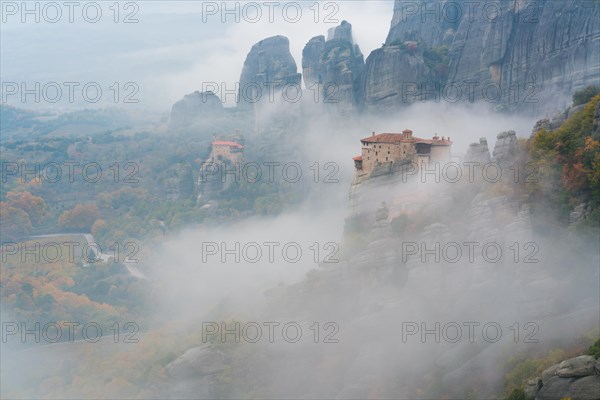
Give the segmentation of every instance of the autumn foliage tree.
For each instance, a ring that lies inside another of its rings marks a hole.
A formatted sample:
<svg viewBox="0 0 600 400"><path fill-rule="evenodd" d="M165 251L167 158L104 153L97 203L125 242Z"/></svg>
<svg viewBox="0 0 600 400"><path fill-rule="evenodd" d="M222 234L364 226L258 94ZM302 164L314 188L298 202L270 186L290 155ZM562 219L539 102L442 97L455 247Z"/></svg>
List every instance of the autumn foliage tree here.
<svg viewBox="0 0 600 400"><path fill-rule="evenodd" d="M96 220L99 219L100 215L98 207L94 204L84 204L86 205L78 204L73 209L65 211L59 218L59 222L62 227L68 229L89 231Z"/></svg>
<svg viewBox="0 0 600 400"><path fill-rule="evenodd" d="M31 221L27 213L21 209L14 207L9 204L4 202L0 202L0 241L5 242L17 240L22 238L28 234L32 228Z"/></svg>
<svg viewBox="0 0 600 400"><path fill-rule="evenodd" d="M553 199L552 209L562 210L565 219L574 206L584 202L588 204L595 210L600 209L600 132L595 124L595 115L600 103L600 95L595 95L584 107L569 118L559 127L553 130L543 129L537 132L530 142L529 149L533 159L540 168L541 179L534 193L539 192L545 197ZM597 212L592 211L595 220L600 217Z"/></svg>
<svg viewBox="0 0 600 400"><path fill-rule="evenodd" d="M20 209L27 213L32 225L38 225L42 223L46 208L46 205L43 198L35 195L27 191L18 192L16 191L11 191L6 194L7 202L9 206Z"/></svg>

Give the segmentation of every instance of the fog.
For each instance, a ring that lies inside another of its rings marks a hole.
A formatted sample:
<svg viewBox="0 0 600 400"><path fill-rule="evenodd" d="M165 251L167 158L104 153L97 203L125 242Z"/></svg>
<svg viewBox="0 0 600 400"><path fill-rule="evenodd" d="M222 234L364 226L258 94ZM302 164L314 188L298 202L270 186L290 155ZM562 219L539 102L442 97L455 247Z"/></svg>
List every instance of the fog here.
<svg viewBox="0 0 600 400"><path fill-rule="evenodd" d="M254 126L243 132L247 149L243 163L257 163L264 168L260 184L275 185L280 193L289 190L302 193L302 201L271 216L252 215L204 224L187 224L145 244L138 267L145 277L139 287L151 287L151 304L139 320L139 343L114 343L108 334L95 344L80 340L28 349L3 341L2 394L14 398L29 398L36 390L66 398L280 398L494 398L503 393L507 365L512 358L541 356L599 329L600 261L597 243L572 230L548 230L545 224L552 216L536 213L522 183L511 181L511 165L527 162L521 147L509 161L497 160L504 175L498 183L482 179L480 166L473 182L464 177L457 182L421 180L419 175L386 174L358 183L353 157L361 154L361 140L374 133L412 131L415 137L427 139L437 135L452 139L452 160L466 161L468 145L486 137L491 154L499 132L514 130L518 139L529 139L537 118L495 112L493 104L416 103L386 115L344 115L306 98L299 104L278 103L264 105ZM140 102L130 107L163 114L185 94L202 89L202 82L223 82L232 89L251 45L266 37L284 33L290 40L291 52L301 73L301 50L309 39L346 20L353 24L354 39L366 56L380 46L387 33L392 2L341 1L335 24L303 18L300 22L222 23L216 19L203 24L198 2L140 3L139 24L126 25L104 20L99 24L7 24L2 27L3 79L7 81L57 81L138 82ZM234 334L238 347L221 335L223 323L261 326L262 337L255 343L239 331ZM278 166L275 179L268 182L265 163L296 163L302 175L298 181L286 179ZM457 263L427 251L455 243L463 252ZM301 327L302 337L294 342L280 327L290 323ZM500 262L480 249L491 242L503 250ZM257 153L258 144L274 142L277 153ZM54 111L90 106L78 102L51 106ZM267 339L268 324L276 324L273 340ZM278 130L272 126L289 116L288 125ZM13 318L3 305L2 322ZM478 243L473 258L466 243ZM23 103L18 107L37 108L38 104ZM208 216L218 206L206 204ZM40 70L38 59L48 60Z"/></svg>
<svg viewBox="0 0 600 400"><path fill-rule="evenodd" d="M246 343L247 352L233 358L230 368L243 377L228 386L232 392L190 394L188 384L207 385L205 379L177 383L178 373L169 372L174 386L157 392L134 392L146 398L155 396L238 397L250 382L261 382L260 397L281 398L337 396L341 398L411 398L415 393L444 394L460 399L468 385L479 385L481 399L497 394L503 381L502 363L512 354L543 349L567 343L574 331L583 333L598 326L598 285L597 250L575 235L570 239L580 251L576 254L555 237L536 233L521 202L493 201L493 186L484 182L422 183L418 179L365 182L358 206L351 207L348 196L355 171L351 157L360 153L360 138L371 136L369 132L397 132L410 128L416 137L450 136L454 142L451 153L464 156L468 144L486 136L492 150L497 132L516 129L519 137L528 138L533 120L492 113L487 105L468 107L440 104L418 104L389 117L362 117L340 123L337 114L304 115L309 122L300 132L299 161L304 176L297 184L305 191L305 202L274 217L255 216L224 224L185 229L152 246L138 266L156 287L152 315L141 327L140 349L155 330L160 333L159 347L193 334L208 334L204 330L234 320L266 327L264 323L299 323L305 335L299 343L291 343L277 330L274 342ZM457 263L421 259L421 253L407 254L406 242L429 245L468 241L493 242L506 246L535 242L538 248L536 265L513 262L508 255L499 263L491 263L476 252L473 260L462 259ZM67 354L76 366L79 351L92 351L99 368L114 357L132 351L132 346L108 344L106 337L102 342L45 346L43 352L24 352L3 362L33 363L41 368L10 366L14 384L23 383L13 376L47 376L49 363ZM420 205L410 231L393 235L389 225L376 223L375 211L385 201L394 215L395 197L420 192L428 199ZM338 166L333 183L314 182L311 168L314 163L331 162ZM359 213L368 221L350 242L348 219ZM321 336L333 332L336 342L313 343L311 325L318 322ZM270 119L285 111L285 104L265 109L260 126L269 126ZM132 392L94 393L94 398L130 397ZM264 155L259 159L246 158L244 162L281 161ZM75 388L69 394L76 398L90 395ZM444 388L423 389L434 382ZM576 267L565 271L564 261ZM485 199L473 200L480 191ZM251 140L260 140L261 132Z"/></svg>
<svg viewBox="0 0 600 400"><path fill-rule="evenodd" d="M432 104L414 106L392 118L355 120L351 126L327 125L327 116L315 117L303 140L306 160L338 163L340 182L335 184L309 185L306 203L277 217L253 218L222 227L186 230L156 249L157 257L149 264L149 272L161 285L159 319L206 332L201 324L219 324L232 320L261 325L275 321L281 323L298 322L306 336L298 345L276 337L274 343L249 344L252 353L232 368L243 370L253 364L247 379L265 384L260 394L268 397L335 396L354 398L370 395L366 388L378 387L377 398L412 398L437 369L443 373L440 392L461 399L463 389L483 378L481 398L495 395L503 383L503 364L511 354L532 352L567 343L575 328L583 333L598 326L598 286L597 249L585 244L586 251L576 254L557 244L557 238L537 234L521 209L498 202L487 204L488 212L477 212L477 207L458 203L472 198L481 190L490 190L492 185L476 184L421 183L414 179L404 183L397 181L374 186L360 201L360 209L371 215L384 200L392 207L393 198L418 191L427 193L428 200L419 211L432 219L428 229L418 228L415 236L381 237L366 231L361 243L344 244L342 229L351 212L347 196L353 171L351 156L360 153L359 138L369 136L369 129L381 132L397 132L410 127L416 136L429 137L434 133L453 136L453 153L464 155L467 144L487 136L492 151L497 132L515 129L522 138L528 137L533 121L493 114L482 107L475 110ZM478 246L472 261L462 257L458 263L421 259L421 252L407 256L406 242L427 245L470 242L500 244L505 255L501 262L489 262ZM337 324L336 343L308 344L306 337L313 322ZM324 263L315 263L312 244L338 243L332 264ZM291 262L280 252L281 246L292 242L304 251L299 262ZM534 264L523 263L527 242L537 244ZM509 247L515 243L521 248L520 259L514 263ZM267 254L266 242L278 243L271 263ZM313 370L327 358L345 362ZM577 268L567 272L561 264L567 260ZM259 262L251 262L258 246L262 252ZM321 271L316 277L306 277L309 270ZM241 249L227 254L238 242ZM572 241L586 243L575 235ZM295 382L307 382L308 389ZM315 290L313 281L321 282Z"/></svg>

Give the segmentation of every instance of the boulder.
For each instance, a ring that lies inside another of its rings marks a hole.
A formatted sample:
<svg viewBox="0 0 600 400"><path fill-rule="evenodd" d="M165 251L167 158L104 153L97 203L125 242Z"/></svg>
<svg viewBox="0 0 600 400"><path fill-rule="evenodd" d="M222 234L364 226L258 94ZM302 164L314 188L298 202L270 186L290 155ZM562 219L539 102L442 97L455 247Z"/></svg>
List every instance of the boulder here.
<svg viewBox="0 0 600 400"><path fill-rule="evenodd" d="M578 378L562 378L556 375L547 381L542 387L535 398L535 400L556 400L561 399L596 400L600 400L600 376L595 375Z"/></svg>
<svg viewBox="0 0 600 400"><path fill-rule="evenodd" d="M528 396L528 398L534 398L542 387L542 379L538 377L538 378L528 380L526 383L524 391L525 391L526 396Z"/></svg>
<svg viewBox="0 0 600 400"><path fill-rule="evenodd" d="M557 370L556 374L560 377L565 378L586 376L595 374L595 367L596 361L594 357L586 355L581 356L566 360L560 363Z"/></svg>
<svg viewBox="0 0 600 400"><path fill-rule="evenodd" d="M542 380L543 384L547 384L548 381L555 376L558 369L559 364L556 364L546 369L542 372Z"/></svg>

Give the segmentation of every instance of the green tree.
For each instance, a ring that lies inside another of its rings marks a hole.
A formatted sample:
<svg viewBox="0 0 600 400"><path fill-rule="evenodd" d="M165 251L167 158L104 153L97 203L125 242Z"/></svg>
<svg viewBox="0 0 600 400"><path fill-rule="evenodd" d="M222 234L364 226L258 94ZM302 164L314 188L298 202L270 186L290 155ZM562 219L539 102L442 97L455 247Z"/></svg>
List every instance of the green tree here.
<svg viewBox="0 0 600 400"><path fill-rule="evenodd" d="M596 85L590 85L585 88L575 92L573 95L573 105L575 106L585 104L589 102L593 97L600 93L600 87Z"/></svg>

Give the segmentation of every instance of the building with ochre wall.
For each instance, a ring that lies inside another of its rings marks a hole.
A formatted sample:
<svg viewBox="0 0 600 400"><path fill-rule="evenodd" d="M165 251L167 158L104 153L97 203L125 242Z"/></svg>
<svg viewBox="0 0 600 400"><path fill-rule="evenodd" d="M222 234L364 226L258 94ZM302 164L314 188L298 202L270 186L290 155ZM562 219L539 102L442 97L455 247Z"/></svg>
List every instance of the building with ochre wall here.
<svg viewBox="0 0 600 400"><path fill-rule="evenodd" d="M363 177L370 175L377 168L389 166L397 162L408 163L414 163L418 167L435 162L445 163L450 161L451 153L451 144L450 137L446 138L435 135L430 139L423 139L413 136L413 132L407 129L400 133L386 133L376 134L373 132L372 136L361 139L362 149L362 155L353 158L355 165L357 176Z"/></svg>

